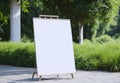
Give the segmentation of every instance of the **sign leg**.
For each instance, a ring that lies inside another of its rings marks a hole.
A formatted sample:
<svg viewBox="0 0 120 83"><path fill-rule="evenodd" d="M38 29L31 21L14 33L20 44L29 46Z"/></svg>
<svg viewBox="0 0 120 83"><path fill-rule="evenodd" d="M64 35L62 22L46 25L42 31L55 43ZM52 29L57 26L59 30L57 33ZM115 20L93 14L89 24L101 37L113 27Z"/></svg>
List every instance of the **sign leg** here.
<svg viewBox="0 0 120 83"><path fill-rule="evenodd" d="M58 73L57 76L58 77L59 77Z"/></svg>
<svg viewBox="0 0 120 83"><path fill-rule="evenodd" d="M72 72L71 75L73 79L74 77L73 73Z"/></svg>
<svg viewBox="0 0 120 83"><path fill-rule="evenodd" d="M35 74L37 74L37 72L33 72L32 79L33 79Z"/></svg>
<svg viewBox="0 0 120 83"><path fill-rule="evenodd" d="M42 76L40 74L39 80L42 80Z"/></svg>

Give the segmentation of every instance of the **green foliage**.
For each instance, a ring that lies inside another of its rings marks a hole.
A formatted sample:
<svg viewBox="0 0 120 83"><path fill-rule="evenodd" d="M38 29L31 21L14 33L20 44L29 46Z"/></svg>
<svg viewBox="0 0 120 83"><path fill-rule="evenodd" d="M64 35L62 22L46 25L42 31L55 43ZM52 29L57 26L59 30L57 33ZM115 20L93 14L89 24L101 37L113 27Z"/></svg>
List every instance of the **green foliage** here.
<svg viewBox="0 0 120 83"><path fill-rule="evenodd" d="M72 24L73 36L74 41L78 42L78 22L80 22L86 26L86 25L88 26L84 28L84 32L85 38L87 38L91 39L92 36L94 38L100 36L110 29L108 28L112 25L116 25L117 23L117 18L120 4L120 0L61 0L63 1L57 0L51 0L53 1L47 0L21 0L21 7L22 13L21 18L22 26L21 24L22 30L22 37L26 36L29 39L33 39L33 30L32 19L33 17L37 17L41 14L56 14L60 16L60 18L67 18L72 20ZM1 0L0 3L0 41L8 41L10 38L10 18L10 0ZM118 24L117 28L113 27L111 28L109 33L111 36L116 35L117 38L119 35L119 23L120 25L119 21ZM116 29L113 29L114 28Z"/></svg>
<svg viewBox="0 0 120 83"><path fill-rule="evenodd" d="M83 45L75 44L74 45L75 57L76 57L75 61L76 59L76 66L78 69L89 70L97 70L112 71L120 71L120 46L119 47L120 41L118 42L117 40L113 42L105 42L101 44L97 43L91 43L91 42L87 40Z"/></svg>
<svg viewBox="0 0 120 83"><path fill-rule="evenodd" d="M117 21L119 13L120 8L119 10L120 6L120 1L118 0L109 0L109 2L107 1L105 1L107 5L108 4L109 11L108 9L107 13L108 12L105 17L100 26L101 26L100 29L101 27L101 32L98 33L101 33L101 35L105 33L105 32L109 30L111 25L113 26L117 25Z"/></svg>
<svg viewBox="0 0 120 83"><path fill-rule="evenodd" d="M120 48L119 43L120 45L120 39L109 42L107 41L102 41L102 44L99 43L99 41L94 43L93 43L89 40L85 40L84 44L82 45L80 45L76 43L74 43L74 48L75 62L77 69L88 70L95 70L112 71L120 71ZM35 55L35 51L34 44L32 43L14 43L8 42L10 43L2 42L0 44L0 64L14 65L17 66L31 67L35 67L36 66ZM97 38L100 40L103 38Z"/></svg>
<svg viewBox="0 0 120 83"><path fill-rule="evenodd" d="M92 30L92 38L95 38L97 35L97 37L102 35L105 34L106 31L109 31L111 26L115 26L117 23L117 19L119 14L117 13L119 13L120 1L118 0L97 0L97 1L94 5L93 3L94 7L93 5L93 11L91 12L94 12L95 9L97 16L98 17L95 16L93 20L93 23L91 27L92 27L91 32ZM90 15L93 16L95 15ZM96 8L95 6L96 4ZM95 13L91 13L93 14Z"/></svg>
<svg viewBox="0 0 120 83"><path fill-rule="evenodd" d="M36 63L35 58L35 53L34 44L32 43L11 43L1 42L0 45L0 64L4 64L18 66L33 67L35 67L36 64L35 61Z"/></svg>
<svg viewBox="0 0 120 83"><path fill-rule="evenodd" d="M10 0L0 0L0 41L4 40L5 41L9 40L10 36L9 35L10 31L9 26L9 20L10 22L9 16L10 8L9 10L10 7L9 2L10 4Z"/></svg>
<svg viewBox="0 0 120 83"><path fill-rule="evenodd" d="M96 37L97 36L103 35L108 29L109 31L110 26L112 25L116 25L117 21L116 21L118 14L120 5L120 1L118 0L61 0L63 1L55 0L50 1L48 0L41 0L43 3L43 7L44 5L45 9L50 10L47 12L52 12L53 15L55 13L63 17L64 18L69 18L73 21L77 23L74 23L78 25L79 21L82 24L89 25L87 26L91 27L91 29L92 39Z"/></svg>
<svg viewBox="0 0 120 83"><path fill-rule="evenodd" d="M102 44L102 43L109 42L114 42L115 40L109 36L107 35L103 35L95 39L95 41Z"/></svg>
<svg viewBox="0 0 120 83"><path fill-rule="evenodd" d="M119 14L118 19L117 26L112 26L108 32L107 30L107 34L115 38L120 38L120 11L119 9Z"/></svg>
<svg viewBox="0 0 120 83"><path fill-rule="evenodd" d="M33 40L32 41L29 37L28 39L26 35L24 35L21 40L21 42L28 43L28 42L32 42Z"/></svg>
<svg viewBox="0 0 120 83"><path fill-rule="evenodd" d="M26 6L24 7L26 8L22 8L23 10L22 9L21 20L21 25L22 23L21 27L22 37L26 36L27 39L33 40L34 36L33 38L34 34L33 36L33 17L37 17L41 14L42 8L42 3L40 1L36 0L22 0L22 4L23 6L22 7Z"/></svg>
<svg viewBox="0 0 120 83"><path fill-rule="evenodd" d="M22 11L26 12L30 12L28 11L29 5L30 4L28 0L21 0L21 5Z"/></svg>

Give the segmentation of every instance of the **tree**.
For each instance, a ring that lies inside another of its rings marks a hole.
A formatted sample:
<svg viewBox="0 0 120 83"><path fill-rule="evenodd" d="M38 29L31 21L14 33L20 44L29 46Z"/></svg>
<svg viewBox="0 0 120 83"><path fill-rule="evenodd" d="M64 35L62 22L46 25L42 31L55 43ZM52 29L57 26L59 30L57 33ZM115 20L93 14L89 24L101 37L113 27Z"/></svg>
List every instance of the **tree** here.
<svg viewBox="0 0 120 83"><path fill-rule="evenodd" d="M105 8L106 8L108 9L104 11L106 11L105 14L103 10L102 12L104 13L100 15L106 14L104 15L104 19L103 16L100 16L98 20L97 18L96 26L95 24L94 28L98 26L99 27L95 30L99 32L100 33L96 33L95 37L96 35L99 36L104 34L106 34L104 33L109 31L111 26L116 26L117 24L119 13L120 1L118 0L107 0L109 1L105 0L104 3ZM103 19L100 19L101 18Z"/></svg>
<svg viewBox="0 0 120 83"><path fill-rule="evenodd" d="M0 0L0 42L2 40L6 41L9 40L10 36L9 37L10 33L9 25L10 17L9 19L10 8L9 10L10 6L10 3L9 5L10 1L11 0Z"/></svg>
<svg viewBox="0 0 120 83"><path fill-rule="evenodd" d="M111 26L110 30L106 33L109 34L111 37L120 38L120 11L119 9L119 14L118 19L117 26Z"/></svg>
<svg viewBox="0 0 120 83"><path fill-rule="evenodd" d="M86 25L90 25L94 28L91 29L93 36L92 38L96 37L97 31L100 27L98 26L103 23L104 25L104 27L102 31L104 34L104 32L113 22L112 18L113 19L118 15L119 3L120 1L118 0L61 0L63 1L59 0L41 0L43 3L45 8L51 10L49 11L54 11L61 16L69 18L76 22L79 26L80 43L82 44L83 42L83 25L88 24ZM57 10L58 12L55 11Z"/></svg>
<svg viewBox="0 0 120 83"><path fill-rule="evenodd" d="M30 40L33 40L33 17L38 17L42 10L42 4L40 0L21 0L21 7L22 9L21 13L22 11L21 18L21 25L22 23L21 27L22 31L21 29L22 33L22 38L26 38Z"/></svg>
<svg viewBox="0 0 120 83"><path fill-rule="evenodd" d="M116 25L117 22L116 17L118 14L118 12L120 4L120 0L51 0L20 0L22 1L21 5L22 9L22 30L22 34L26 34L30 36L28 37L33 37L32 24L32 18L37 16L37 18L39 14L56 14L63 18L68 18L72 20L72 23L75 27L76 25L80 28L74 28L74 30L79 30L79 35L81 35L79 39L80 39L80 43L84 42L83 41L83 25L85 26L86 24L89 29L89 32L91 29L92 37L93 38L94 38L103 34L108 30L111 25ZM2 36L2 39L10 36L5 34L6 29L4 27L8 27L9 21L9 3L11 3L7 0L1 0L0 3L0 37ZM5 33L3 37L1 34ZM4 8L5 7L7 8Z"/></svg>

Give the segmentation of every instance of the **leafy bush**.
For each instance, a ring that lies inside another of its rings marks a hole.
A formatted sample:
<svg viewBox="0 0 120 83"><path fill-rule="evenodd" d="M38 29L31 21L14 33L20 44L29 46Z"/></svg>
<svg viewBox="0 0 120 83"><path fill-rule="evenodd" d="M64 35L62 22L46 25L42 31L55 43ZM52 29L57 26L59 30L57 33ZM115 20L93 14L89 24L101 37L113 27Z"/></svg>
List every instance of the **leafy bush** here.
<svg viewBox="0 0 120 83"><path fill-rule="evenodd" d="M85 40L84 44L82 45L74 43L74 49L75 61L76 67L77 69L90 70L96 70L113 71L120 71L120 45L120 41L119 39L112 42L106 42L101 44L99 43L93 43L88 40ZM35 67L36 65L35 56L35 52L34 43L11 43L1 42L0 45L0 64L14 65L17 66L31 67Z"/></svg>
<svg viewBox="0 0 120 83"><path fill-rule="evenodd" d="M120 40L119 42L117 41L113 42L109 42L101 44L97 43L93 44L95 43L86 42L82 45L76 44L74 44L75 58L76 62L76 66L78 69L91 70L97 70L112 71L120 71L120 48L119 44L120 46Z"/></svg>
<svg viewBox="0 0 120 83"><path fill-rule="evenodd" d="M96 42L101 43L101 44L107 42L113 42L114 40L114 39L107 35L103 35L101 36L97 38L96 37Z"/></svg>
<svg viewBox="0 0 120 83"><path fill-rule="evenodd" d="M35 58L35 53L34 44L32 43L0 43L0 64L5 64L9 65L22 66L31 67L35 67L35 61L36 63Z"/></svg>

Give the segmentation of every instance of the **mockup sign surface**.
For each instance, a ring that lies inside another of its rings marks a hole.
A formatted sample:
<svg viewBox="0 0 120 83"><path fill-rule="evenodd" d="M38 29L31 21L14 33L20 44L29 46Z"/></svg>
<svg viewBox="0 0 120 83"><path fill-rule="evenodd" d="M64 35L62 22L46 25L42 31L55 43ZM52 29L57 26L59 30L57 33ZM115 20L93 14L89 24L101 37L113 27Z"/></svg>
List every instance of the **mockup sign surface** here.
<svg viewBox="0 0 120 83"><path fill-rule="evenodd" d="M35 43L36 51L37 70L38 75L43 75L56 74L73 73L76 71L75 68L74 54L73 49L72 34L71 29L70 20L62 19L45 19L37 18L33 18L34 30Z"/></svg>

